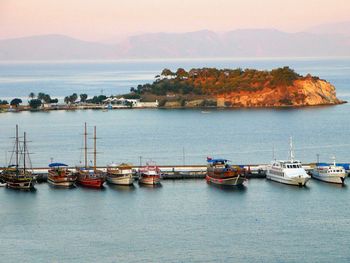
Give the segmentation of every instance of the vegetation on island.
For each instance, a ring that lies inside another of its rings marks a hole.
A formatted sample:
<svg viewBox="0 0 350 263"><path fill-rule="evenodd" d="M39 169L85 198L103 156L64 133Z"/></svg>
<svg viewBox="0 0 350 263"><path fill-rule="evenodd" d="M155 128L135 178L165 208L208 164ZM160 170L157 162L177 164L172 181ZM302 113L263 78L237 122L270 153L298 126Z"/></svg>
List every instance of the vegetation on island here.
<svg viewBox="0 0 350 263"><path fill-rule="evenodd" d="M170 93L186 95L192 94L197 95L215 95L229 92L246 91L255 91L263 89L266 86L272 87L293 85L294 80L304 78L288 67L284 67L268 71L261 71L253 69L248 69L242 70L241 68L235 69L219 69L213 68L191 69L189 72L180 67L175 73L168 69L164 69L161 74L157 76L156 80L151 84L138 85L136 88L132 87L130 91L134 96L139 98L148 93L161 96L166 95Z"/></svg>
<svg viewBox="0 0 350 263"><path fill-rule="evenodd" d="M239 68L235 69L195 68L187 71L181 67L174 72L169 69L165 69L158 75L153 83L148 83L143 85L139 85L130 89L129 97L136 98L146 101L151 101L157 99L160 107L182 107L186 106L193 107L217 107L219 98L231 96L228 100L220 104L220 107L226 107L255 106L254 102L243 103L234 101L233 97L241 96L243 94L257 94L266 91L276 90L279 94L276 98L276 104L272 100L261 102L257 106L285 105L286 106L303 103L304 95L299 91L294 90L292 93L288 93L288 87L294 87L295 81L308 79L316 83L320 78L309 75L303 76L298 74L292 69L288 67L283 67L267 71L269 70L243 69Z"/></svg>

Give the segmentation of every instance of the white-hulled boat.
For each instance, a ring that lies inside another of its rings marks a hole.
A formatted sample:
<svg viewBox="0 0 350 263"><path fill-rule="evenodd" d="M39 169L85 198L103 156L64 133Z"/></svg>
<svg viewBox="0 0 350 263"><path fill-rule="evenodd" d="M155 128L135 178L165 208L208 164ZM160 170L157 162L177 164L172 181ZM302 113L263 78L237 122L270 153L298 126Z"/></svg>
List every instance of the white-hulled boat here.
<svg viewBox="0 0 350 263"><path fill-rule="evenodd" d="M140 168L139 173L139 183L142 184L151 185L155 185L160 184L161 172L161 171L158 166L154 163L147 163L145 167L144 168Z"/></svg>
<svg viewBox="0 0 350 263"><path fill-rule="evenodd" d="M119 165L115 164L112 164L108 165L107 170L107 174L106 178L107 182L111 184L122 185L132 185L134 181L132 166L128 164L123 163Z"/></svg>
<svg viewBox="0 0 350 263"><path fill-rule="evenodd" d="M273 161L272 164L267 167L266 176L267 179L281 183L286 184L300 186L305 186L308 181L309 181L310 177L306 172L302 165L300 161L294 159L294 154L293 150L292 137L290 143L290 160L285 160Z"/></svg>
<svg viewBox="0 0 350 263"><path fill-rule="evenodd" d="M330 183L340 184L344 184L347 176L347 174L343 166L337 166L336 164L335 157L333 160L333 164L328 166L320 166L318 163L317 165L311 172L311 176L316 179L322 181Z"/></svg>

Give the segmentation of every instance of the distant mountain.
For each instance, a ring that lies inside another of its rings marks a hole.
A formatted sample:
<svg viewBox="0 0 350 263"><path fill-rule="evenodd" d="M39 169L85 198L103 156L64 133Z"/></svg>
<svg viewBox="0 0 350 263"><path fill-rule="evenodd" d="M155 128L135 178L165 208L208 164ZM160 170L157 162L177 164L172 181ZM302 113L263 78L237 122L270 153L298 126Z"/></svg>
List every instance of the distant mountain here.
<svg viewBox="0 0 350 263"><path fill-rule="evenodd" d="M102 59L110 59L111 57L115 57L115 50L113 46L99 43L83 41L62 35L41 35L39 36L35 36L4 40L0 40L0 60L57 60Z"/></svg>
<svg viewBox="0 0 350 263"><path fill-rule="evenodd" d="M202 58L225 57L308 57L317 56L321 57L332 56L350 56L350 35L340 34L317 33L316 29L312 32L288 33L272 29L251 29L247 30L238 30L222 33L218 33L206 30L186 33L154 33L132 36L117 44L107 44L84 41L60 35L47 35L5 40L0 40L0 60L73 60L139 58ZM327 32L324 26L322 32Z"/></svg>
<svg viewBox="0 0 350 263"><path fill-rule="evenodd" d="M349 36L350 38L350 21L345 21L347 22L336 23L332 23L319 25L308 29L308 30L305 31L308 32L316 34L327 35L338 35Z"/></svg>

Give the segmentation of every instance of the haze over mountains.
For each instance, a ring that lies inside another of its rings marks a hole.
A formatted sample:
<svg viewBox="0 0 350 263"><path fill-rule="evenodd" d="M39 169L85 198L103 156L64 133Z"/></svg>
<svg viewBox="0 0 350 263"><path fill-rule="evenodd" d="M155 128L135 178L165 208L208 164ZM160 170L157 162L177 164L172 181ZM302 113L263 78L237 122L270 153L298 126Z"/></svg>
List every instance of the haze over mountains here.
<svg viewBox="0 0 350 263"><path fill-rule="evenodd" d="M138 58L207 58L230 57L311 57L350 56L350 21L344 23L321 25L299 33L288 33L272 29L247 29L237 30L221 33L205 30L186 33L152 33L132 36L118 43L112 44L85 41L62 35L46 35L0 40L0 60L5 61L28 60L95 60Z"/></svg>

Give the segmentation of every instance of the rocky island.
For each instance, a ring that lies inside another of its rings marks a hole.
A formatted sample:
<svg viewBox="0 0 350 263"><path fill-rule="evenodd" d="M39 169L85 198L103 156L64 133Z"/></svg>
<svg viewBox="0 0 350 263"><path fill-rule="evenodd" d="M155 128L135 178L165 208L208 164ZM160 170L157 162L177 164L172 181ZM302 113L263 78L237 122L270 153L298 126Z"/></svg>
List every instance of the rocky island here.
<svg viewBox="0 0 350 263"><path fill-rule="evenodd" d="M171 108L220 107L226 108L255 107L293 107L302 106L333 105L345 103L336 97L336 91L334 86L325 80L309 75L303 76L298 74L293 70L288 67L284 67L267 71L263 71L252 69L222 69L210 68L192 69L189 71L179 68L175 73L168 69L164 69L160 75L156 76L156 80L151 84L139 85L135 88L131 88L129 94L123 95L129 98L139 99L142 101L159 101L159 107Z"/></svg>

